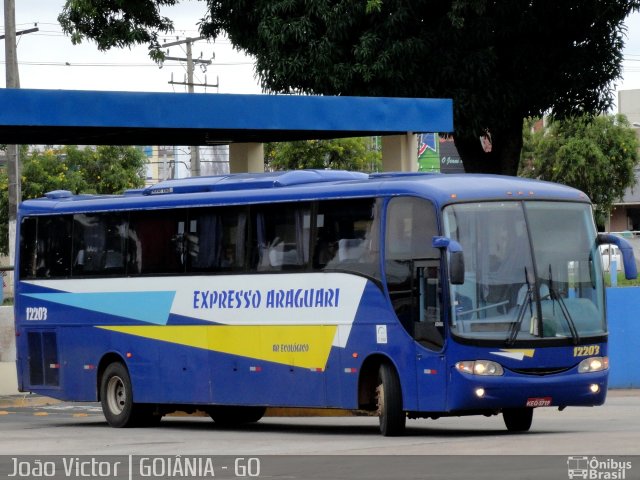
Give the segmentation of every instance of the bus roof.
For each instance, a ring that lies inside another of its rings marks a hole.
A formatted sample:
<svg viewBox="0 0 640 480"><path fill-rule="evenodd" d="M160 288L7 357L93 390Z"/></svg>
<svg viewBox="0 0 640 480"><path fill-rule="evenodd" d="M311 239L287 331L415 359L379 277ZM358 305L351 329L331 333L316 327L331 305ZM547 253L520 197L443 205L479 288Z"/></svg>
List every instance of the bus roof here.
<svg viewBox="0 0 640 480"><path fill-rule="evenodd" d="M47 193L44 198L24 201L20 206L20 215L38 214L164 208L171 206L193 206L241 204L372 196L414 195L429 199L440 207L452 203L488 200L529 199L589 202L588 196L578 190L563 185L523 178L493 175L467 174L450 175L431 173L379 173L371 174L334 170L297 170L262 173L247 173L168 180L143 189L130 190L121 195L75 195L70 192L62 190Z"/></svg>

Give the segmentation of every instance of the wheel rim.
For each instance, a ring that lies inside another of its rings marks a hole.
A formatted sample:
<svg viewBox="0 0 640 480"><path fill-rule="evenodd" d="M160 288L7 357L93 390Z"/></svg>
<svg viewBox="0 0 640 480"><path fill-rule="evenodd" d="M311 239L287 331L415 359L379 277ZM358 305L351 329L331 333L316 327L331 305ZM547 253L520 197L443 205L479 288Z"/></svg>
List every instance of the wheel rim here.
<svg viewBox="0 0 640 480"><path fill-rule="evenodd" d="M123 380L118 376L113 376L108 381L106 394L107 398L107 404L111 413L118 415L122 413L125 407L127 400L127 394Z"/></svg>
<svg viewBox="0 0 640 480"><path fill-rule="evenodd" d="M385 404L384 397L384 389L382 384L379 384L376 389L376 393L377 415L381 417L384 415L384 402Z"/></svg>

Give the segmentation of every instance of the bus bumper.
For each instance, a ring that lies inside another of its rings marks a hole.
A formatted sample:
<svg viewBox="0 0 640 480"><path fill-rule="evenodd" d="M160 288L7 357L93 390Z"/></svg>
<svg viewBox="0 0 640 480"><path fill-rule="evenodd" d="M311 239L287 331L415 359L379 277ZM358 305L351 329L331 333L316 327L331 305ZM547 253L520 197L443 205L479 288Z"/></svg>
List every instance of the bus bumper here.
<svg viewBox="0 0 640 480"><path fill-rule="evenodd" d="M450 389L446 408L449 412L468 410L499 410L504 408L590 406L602 405L606 398L608 371L591 373L565 373L557 375L540 376L532 375L508 375L496 377L470 375L452 371Z"/></svg>

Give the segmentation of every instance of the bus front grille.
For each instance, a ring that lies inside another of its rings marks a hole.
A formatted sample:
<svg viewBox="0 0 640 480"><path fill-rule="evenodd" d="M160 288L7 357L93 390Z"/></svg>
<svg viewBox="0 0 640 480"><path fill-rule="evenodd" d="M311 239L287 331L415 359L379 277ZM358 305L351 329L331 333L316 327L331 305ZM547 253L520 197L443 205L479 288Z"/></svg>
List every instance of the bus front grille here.
<svg viewBox="0 0 640 480"><path fill-rule="evenodd" d="M515 373L527 375L535 375L540 376L556 374L565 372L574 367L570 366L568 367L553 367L533 368L509 369Z"/></svg>

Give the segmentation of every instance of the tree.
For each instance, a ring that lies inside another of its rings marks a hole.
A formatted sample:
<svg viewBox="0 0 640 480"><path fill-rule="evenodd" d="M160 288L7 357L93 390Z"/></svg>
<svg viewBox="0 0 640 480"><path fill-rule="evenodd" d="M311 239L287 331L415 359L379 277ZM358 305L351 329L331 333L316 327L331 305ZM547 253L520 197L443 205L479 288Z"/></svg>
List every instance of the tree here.
<svg viewBox="0 0 640 480"><path fill-rule="evenodd" d="M603 225L613 203L621 199L626 189L635 185L634 169L638 163L638 153L639 143L634 130L623 115L607 116L596 116L587 115L561 120L551 120L546 127L535 130L531 128L536 119L530 119L525 125L521 168L520 175L571 185L585 192L596 205L596 217L599 224Z"/></svg>
<svg viewBox="0 0 640 480"><path fill-rule="evenodd" d="M143 152L137 148L128 146L97 146L95 150L87 149L81 150L74 146L70 146L65 149L67 155L66 162L71 168L79 170L87 185L81 189L85 193L96 193L101 194L120 193L127 189L140 187L144 185L144 171L147 160Z"/></svg>
<svg viewBox="0 0 640 480"><path fill-rule="evenodd" d="M381 152L371 149L368 143L372 140L369 138L347 138L331 140L315 140L271 143L265 144L265 167L270 170L283 170L313 168L318 169L338 169L373 172L379 170L381 166Z"/></svg>
<svg viewBox="0 0 640 480"><path fill-rule="evenodd" d="M607 111L612 101L611 83L620 76L626 15L640 7L640 0L409 0L208 0L208 14L199 22L201 34L214 39L224 31L235 46L257 57L256 70L264 89L271 92L346 95L454 98L455 142L467 172L517 174L523 119L551 112L559 117ZM172 30L172 21L160 15L160 6L177 4L180 0L144 0L109 2L102 0L68 0L58 20L76 44L86 38L96 41L100 49L148 43L153 58L163 58L157 42L158 34ZM491 140L491 148L481 146L480 136Z"/></svg>
<svg viewBox="0 0 640 480"><path fill-rule="evenodd" d="M146 163L146 156L135 147L111 146L98 146L95 150L90 148L80 149L75 146L65 146L60 150L48 149L44 151L34 150L28 154L26 146L22 146L22 199L38 198L50 191L64 189L76 194L81 193L94 193L105 194L120 193L129 188L138 188L144 186L143 173ZM4 254L8 253L8 179L5 171L0 171L0 252Z"/></svg>

